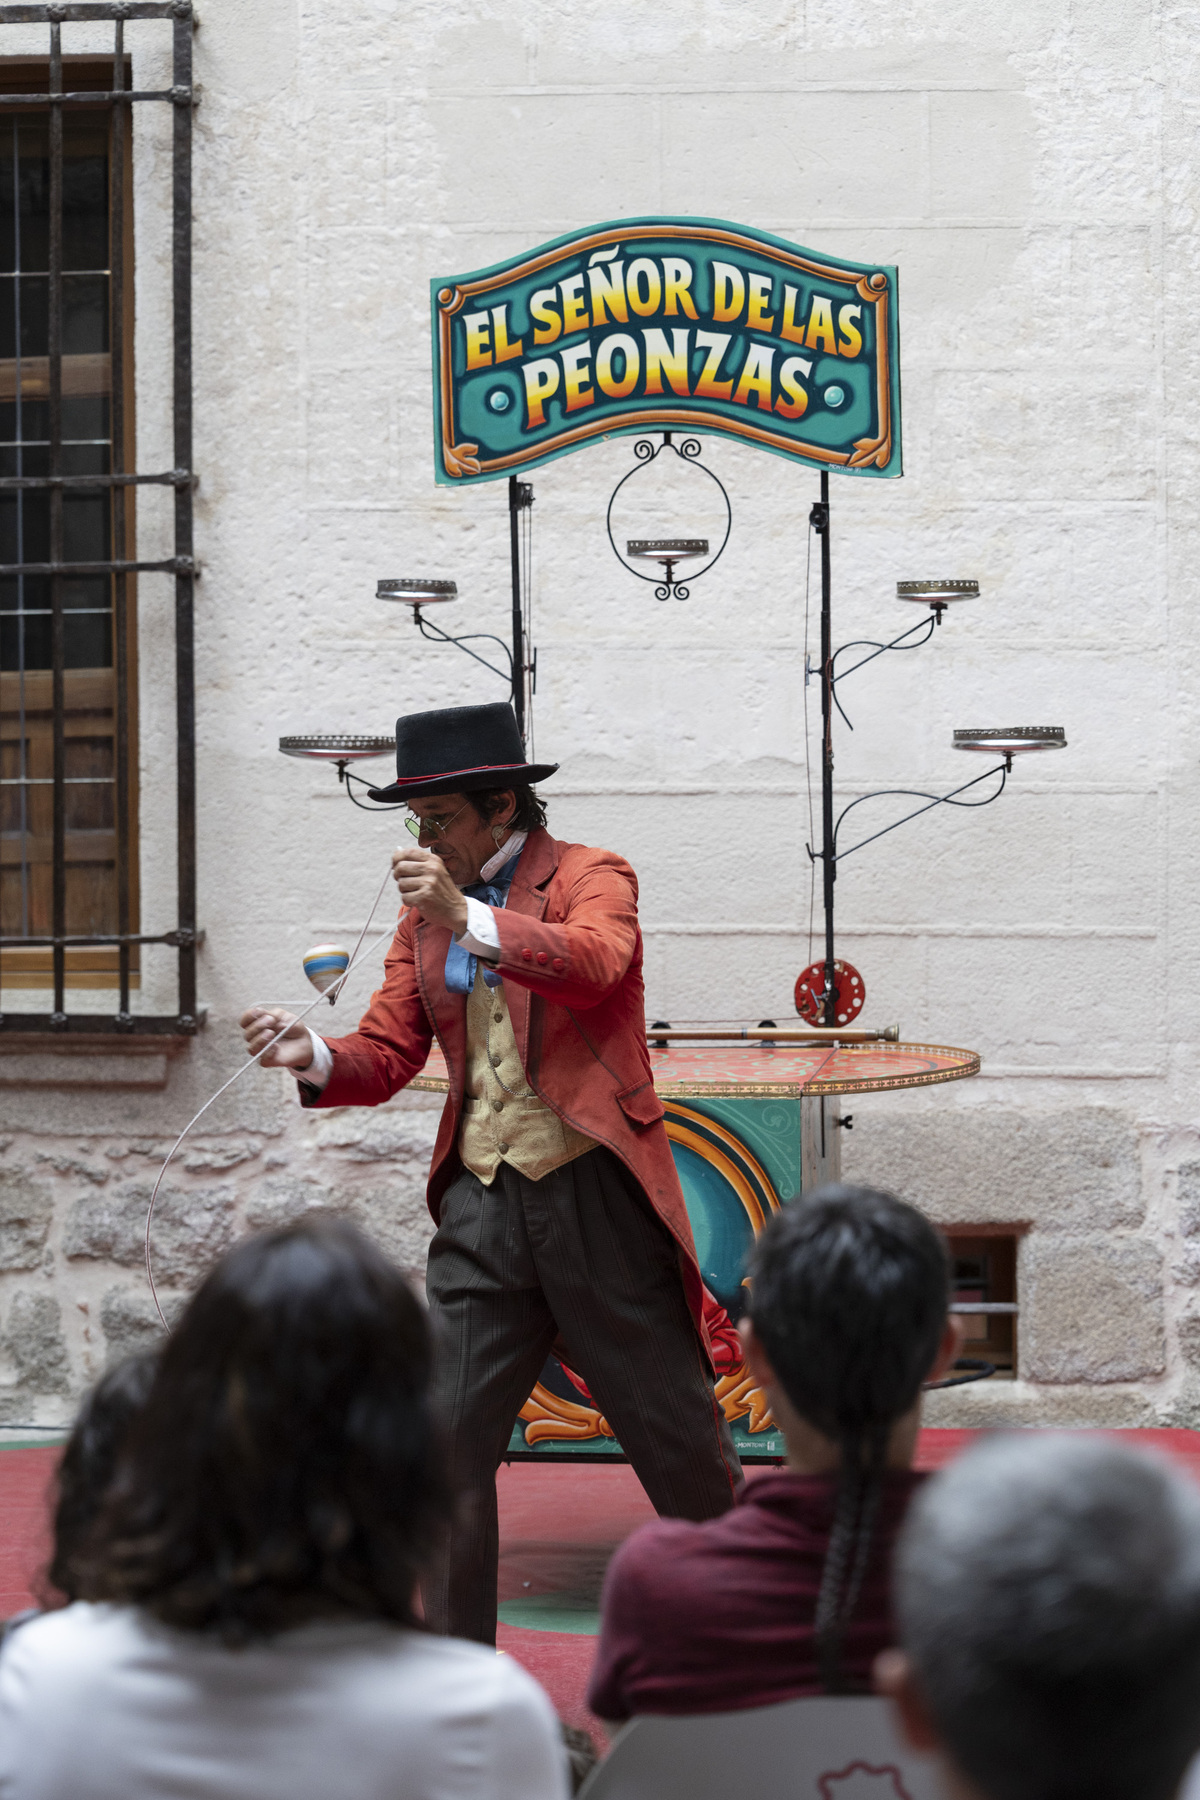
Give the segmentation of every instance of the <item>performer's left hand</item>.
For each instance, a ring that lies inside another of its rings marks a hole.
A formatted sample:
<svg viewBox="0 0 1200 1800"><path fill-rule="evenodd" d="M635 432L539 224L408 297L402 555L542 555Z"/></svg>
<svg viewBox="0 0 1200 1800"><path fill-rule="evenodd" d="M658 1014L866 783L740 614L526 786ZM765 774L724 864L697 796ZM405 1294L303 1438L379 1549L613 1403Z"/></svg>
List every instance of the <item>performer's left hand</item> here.
<svg viewBox="0 0 1200 1800"><path fill-rule="evenodd" d="M404 904L417 910L430 923L448 927L456 936L467 930L468 914L465 899L439 856L418 846L396 849L392 854L392 871Z"/></svg>

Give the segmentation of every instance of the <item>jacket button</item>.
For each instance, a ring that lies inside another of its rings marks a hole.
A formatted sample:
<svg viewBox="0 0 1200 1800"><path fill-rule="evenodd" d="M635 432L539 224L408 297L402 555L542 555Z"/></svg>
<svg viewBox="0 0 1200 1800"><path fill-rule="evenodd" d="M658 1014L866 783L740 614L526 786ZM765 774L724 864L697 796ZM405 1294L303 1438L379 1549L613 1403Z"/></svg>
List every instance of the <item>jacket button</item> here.
<svg viewBox="0 0 1200 1800"><path fill-rule="evenodd" d="M523 948L521 953L523 960L527 961L532 960L533 954L532 950L528 947Z"/></svg>
<svg viewBox="0 0 1200 1800"><path fill-rule="evenodd" d="M508 1152L510 1147L508 1143L504 1141L501 1141L498 1146L499 1151L503 1154Z"/></svg>
<svg viewBox="0 0 1200 1800"><path fill-rule="evenodd" d="M556 972L562 973L566 966L563 958L555 958L553 961L553 967Z"/></svg>
<svg viewBox="0 0 1200 1800"><path fill-rule="evenodd" d="M497 1113L503 1109L504 1102L498 1099L492 1102L493 1110Z"/></svg>
<svg viewBox="0 0 1200 1800"><path fill-rule="evenodd" d="M497 1011L493 1016L494 1022L498 1023L502 1023L503 1016L501 1012Z"/></svg>
<svg viewBox="0 0 1200 1800"><path fill-rule="evenodd" d="M545 965L549 960L546 952L542 951L537 953L537 960L539 964Z"/></svg>
<svg viewBox="0 0 1200 1800"><path fill-rule="evenodd" d="M501 1060L501 1056L491 1053L488 1060L492 1068L498 1068Z"/></svg>

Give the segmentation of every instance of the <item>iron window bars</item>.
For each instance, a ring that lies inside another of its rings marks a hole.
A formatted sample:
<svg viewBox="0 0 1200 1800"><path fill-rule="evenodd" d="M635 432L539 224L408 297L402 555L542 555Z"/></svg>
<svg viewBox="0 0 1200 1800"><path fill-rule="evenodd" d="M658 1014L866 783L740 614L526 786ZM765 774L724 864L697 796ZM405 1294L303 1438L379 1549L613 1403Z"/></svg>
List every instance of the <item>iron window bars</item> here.
<svg viewBox="0 0 1200 1800"><path fill-rule="evenodd" d="M202 935L196 929L192 339L191 316L192 56L193 10L190 0L91 0L85 4L0 4L0 24L49 26L49 74L47 92L0 93L0 130L6 110L36 109L49 123L48 320L48 473L0 475L0 490L42 492L49 502L48 560L0 563L0 580L15 578L22 597L26 578L48 577L52 719L52 835L51 932L41 935L0 935L0 952L44 946L52 951L53 1011L49 1014L0 1012L0 1033L192 1035L197 1029L196 950ZM124 179L132 133L132 105L155 102L173 107L172 205L173 469L142 474L128 469L123 324L126 300ZM107 472L80 474L64 467L63 396L64 108L106 107L111 122L109 268L111 454ZM110 577L113 640L116 932L68 933L67 786L64 713L66 656L65 585L86 576ZM132 786L130 576L154 572L174 574L177 755L177 922L174 929L153 935L131 931L136 846L131 815ZM174 555L160 562L127 557L127 492L140 484L174 488ZM108 91L64 91L63 23L113 21L112 75ZM116 946L118 1003L116 1014L66 1012L67 953L87 946ZM135 945L170 945L178 950L178 1011L173 1015L135 1015L130 1011L131 951ZM173 85L163 90L133 90L124 41L124 21L160 19L172 23ZM64 536L64 488L73 496L94 489L111 496L108 557L68 561ZM26 754L23 719L19 755Z"/></svg>

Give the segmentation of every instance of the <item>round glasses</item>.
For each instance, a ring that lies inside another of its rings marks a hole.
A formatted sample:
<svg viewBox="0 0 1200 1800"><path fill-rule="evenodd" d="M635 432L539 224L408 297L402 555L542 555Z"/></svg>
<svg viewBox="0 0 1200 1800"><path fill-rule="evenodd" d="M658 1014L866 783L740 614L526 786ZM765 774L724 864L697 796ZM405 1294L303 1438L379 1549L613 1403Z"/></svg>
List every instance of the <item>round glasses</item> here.
<svg viewBox="0 0 1200 1800"><path fill-rule="evenodd" d="M454 814L447 817L431 815L423 819L415 814L408 814L404 821L405 827L414 838L418 839L424 834L428 834L436 839L445 836L449 826L465 811L470 803L468 802Z"/></svg>

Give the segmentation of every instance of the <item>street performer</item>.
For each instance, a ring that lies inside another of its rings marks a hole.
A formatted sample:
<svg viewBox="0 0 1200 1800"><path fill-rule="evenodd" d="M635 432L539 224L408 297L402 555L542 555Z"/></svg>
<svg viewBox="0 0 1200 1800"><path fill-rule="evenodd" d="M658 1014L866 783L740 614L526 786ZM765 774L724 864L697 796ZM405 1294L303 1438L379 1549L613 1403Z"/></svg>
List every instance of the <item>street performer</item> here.
<svg viewBox="0 0 1200 1800"><path fill-rule="evenodd" d="M427 1288L436 1348L434 1397L448 1440L459 1507L424 1589L425 1616L435 1630L491 1643L496 1629L498 1541L495 1475L519 1413L555 1343L584 1380L660 1514L701 1521L729 1509L741 1484L741 1470L714 1386L700 1271L647 1054L636 876L622 857L550 837L533 785L559 766L527 763L513 711L504 703L414 713L396 721L397 780L370 798L408 804L416 844L392 855L403 908L380 987L355 1033L327 1041L295 1023L262 1060L296 1075L304 1106L382 1104L421 1072L435 1037L449 1070L449 1091L433 1156L427 1199L437 1227L428 1255ZM240 1021L253 1054L291 1015L254 1007Z"/></svg>

